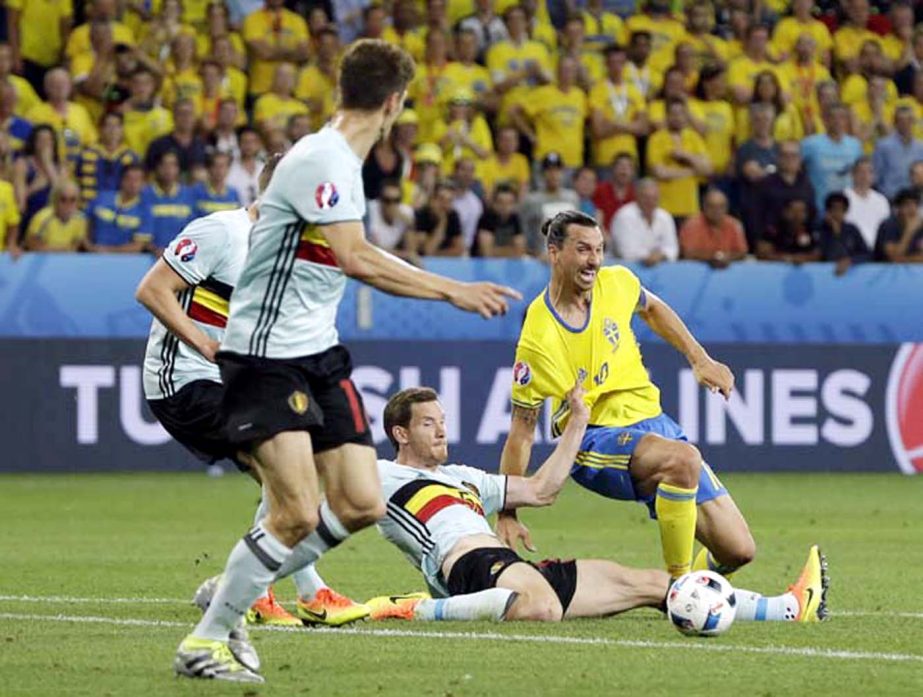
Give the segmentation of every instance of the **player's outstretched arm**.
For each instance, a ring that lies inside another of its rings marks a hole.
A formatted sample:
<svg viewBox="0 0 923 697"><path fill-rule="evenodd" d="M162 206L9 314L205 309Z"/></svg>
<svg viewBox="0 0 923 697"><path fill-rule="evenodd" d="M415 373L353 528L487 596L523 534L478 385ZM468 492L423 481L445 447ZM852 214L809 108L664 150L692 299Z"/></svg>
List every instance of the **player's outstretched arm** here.
<svg viewBox="0 0 923 697"><path fill-rule="evenodd" d="M512 410L510 431L502 451L500 465L500 473L512 477L522 477L527 471L534 440L535 431L540 407L530 408L514 405ZM514 506L507 500L507 510L499 512L495 531L499 538L512 549L516 549L517 544L521 541L525 549L535 552L536 548L532 541L528 528L519 520Z"/></svg>
<svg viewBox="0 0 923 697"><path fill-rule="evenodd" d="M570 409L570 416L566 427L553 452L534 474L528 477L516 476L508 476L506 504L509 508L525 507L539 507L551 505L556 499L568 478L589 422L590 412L584 401L585 391L579 383L565 396Z"/></svg>
<svg viewBox="0 0 923 697"><path fill-rule="evenodd" d="M506 313L508 309L508 298L521 299L521 295L511 288L488 282L464 283L421 270L374 246L365 239L362 222L352 221L327 225L320 228L337 259L338 264L345 274L393 295L426 299L446 301L463 310L476 313L486 318Z"/></svg>
<svg viewBox="0 0 923 697"><path fill-rule="evenodd" d="M178 300L178 294L188 289L189 285L160 258L141 281L136 291L135 297L143 305L172 333L208 360L212 362L220 344L203 332L184 312Z"/></svg>
<svg viewBox="0 0 923 697"><path fill-rule="evenodd" d="M646 302L638 309L638 313L651 329L684 355L692 368L698 382L713 392L720 392L727 400L734 388L734 376L727 366L712 359L691 333L684 323L672 308L664 301L649 291L643 291Z"/></svg>

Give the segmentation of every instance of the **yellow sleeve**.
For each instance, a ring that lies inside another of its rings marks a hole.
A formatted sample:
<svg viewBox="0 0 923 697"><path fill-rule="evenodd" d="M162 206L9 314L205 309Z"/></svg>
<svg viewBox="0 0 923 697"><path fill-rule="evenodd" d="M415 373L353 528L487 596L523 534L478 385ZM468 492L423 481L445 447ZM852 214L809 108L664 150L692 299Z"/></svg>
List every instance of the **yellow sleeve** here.
<svg viewBox="0 0 923 697"><path fill-rule="evenodd" d="M732 87L744 86L752 88L749 79L749 61L744 57L735 59L731 63L728 72L728 82Z"/></svg>
<svg viewBox="0 0 923 697"><path fill-rule="evenodd" d="M661 130L652 134L649 139L647 145L647 162L648 166L666 164L671 150L669 134L665 131Z"/></svg>
<svg viewBox="0 0 923 697"><path fill-rule="evenodd" d="M694 154L709 156L707 147L704 140L699 133L690 128L686 131L687 137L687 142L684 143L684 147Z"/></svg>
<svg viewBox="0 0 923 697"><path fill-rule="evenodd" d="M273 105L270 103L273 96L271 93L267 93L258 98L254 106L254 122L259 123L272 117L273 113Z"/></svg>
<svg viewBox="0 0 923 697"><path fill-rule="evenodd" d="M92 70L94 62L94 54L91 52L82 52L73 57L70 62L70 72L75 81L86 78Z"/></svg>
<svg viewBox="0 0 923 697"><path fill-rule="evenodd" d="M130 28L122 23L116 22L113 28L113 44L125 44L131 46L135 46L135 38L134 34Z"/></svg>
<svg viewBox="0 0 923 697"><path fill-rule="evenodd" d="M543 112L548 104L555 102L548 93L551 92L548 85L531 89L529 97L521 101L520 105L523 109L529 118L534 120L536 116Z"/></svg>
<svg viewBox="0 0 923 697"><path fill-rule="evenodd" d="M88 222L86 217L81 213L77 223L74 227L74 235L71 241L74 242L79 242L80 240L87 239L88 235Z"/></svg>
<svg viewBox="0 0 923 697"><path fill-rule="evenodd" d="M261 11L257 11L245 17L241 30L242 35L245 42L253 41L262 38L265 33L265 28L263 25L263 15Z"/></svg>
<svg viewBox="0 0 923 697"><path fill-rule="evenodd" d="M512 375L511 401L514 405L526 408L535 408L541 406L547 398L556 396L554 386L555 365L543 354L524 346L521 338L516 350L516 357ZM524 336L528 330L528 323L523 329Z"/></svg>
<svg viewBox="0 0 923 697"><path fill-rule="evenodd" d="M477 115L472 124L471 137L475 143L489 152L493 152L494 147L491 133L486 121L483 116Z"/></svg>
<svg viewBox="0 0 923 697"><path fill-rule="evenodd" d="M301 40L309 40L309 33L306 22L298 15L294 15L292 18L291 27L296 39Z"/></svg>
<svg viewBox="0 0 923 697"><path fill-rule="evenodd" d="M31 238L39 237L39 231L49 217L52 212L51 207L46 207L37 212L30 221L26 233L26 237Z"/></svg>
<svg viewBox="0 0 923 697"><path fill-rule="evenodd" d="M657 99L649 104L648 114L650 121L659 123L663 123L665 120L665 101Z"/></svg>

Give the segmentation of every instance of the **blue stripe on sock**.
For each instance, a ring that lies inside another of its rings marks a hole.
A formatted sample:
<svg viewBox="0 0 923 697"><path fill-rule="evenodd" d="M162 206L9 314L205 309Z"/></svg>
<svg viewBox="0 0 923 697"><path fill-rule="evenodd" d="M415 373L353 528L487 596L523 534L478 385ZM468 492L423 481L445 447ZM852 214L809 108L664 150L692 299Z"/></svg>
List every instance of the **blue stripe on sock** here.
<svg viewBox="0 0 923 697"><path fill-rule="evenodd" d="M435 599L434 614L434 618L437 622L444 619L444 607L446 603L446 599Z"/></svg>
<svg viewBox="0 0 923 697"><path fill-rule="evenodd" d="M765 621L768 607L768 600L765 598L760 598L757 602L755 617L755 621Z"/></svg>
<svg viewBox="0 0 923 697"><path fill-rule="evenodd" d="M695 491L683 494L665 491L659 487L656 491L656 495L664 499L675 501L686 501L695 499L696 495Z"/></svg>

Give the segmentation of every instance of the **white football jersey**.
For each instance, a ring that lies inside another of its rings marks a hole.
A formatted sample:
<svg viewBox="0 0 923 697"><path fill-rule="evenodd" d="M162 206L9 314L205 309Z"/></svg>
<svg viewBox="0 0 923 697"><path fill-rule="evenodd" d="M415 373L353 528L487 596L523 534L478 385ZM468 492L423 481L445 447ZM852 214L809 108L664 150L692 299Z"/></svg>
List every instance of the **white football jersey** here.
<svg viewBox="0 0 923 697"><path fill-rule="evenodd" d="M227 322L230 296L243 268L247 253L247 244L252 222L246 209L219 212L191 221L168 246L162 256L163 261L192 287L180 294L179 301L187 315L208 335L218 341L222 340ZM221 381L218 367L172 334L158 319L153 318L144 361L143 382L145 397L154 400L172 396L187 383L197 380Z"/></svg>
<svg viewBox="0 0 923 697"><path fill-rule="evenodd" d="M293 358L317 354L337 344L336 313L345 288L346 279L321 231L321 226L345 221L361 221L365 212L365 200L361 174L362 162L338 130L327 127L298 141L279 163L261 200L260 217L252 230L248 260L231 299L230 316L222 349L244 355L273 358Z"/></svg>
<svg viewBox="0 0 923 697"><path fill-rule="evenodd" d="M433 595L447 596L448 592L441 568L446 556L461 538L479 534L495 535L486 517L502 510L506 500L506 476L492 475L475 468L459 465L440 466L433 470L425 470L404 466L388 460L378 460L378 467L387 509L386 516L378 522L377 527L384 537L399 548L416 568L421 570Z"/></svg>

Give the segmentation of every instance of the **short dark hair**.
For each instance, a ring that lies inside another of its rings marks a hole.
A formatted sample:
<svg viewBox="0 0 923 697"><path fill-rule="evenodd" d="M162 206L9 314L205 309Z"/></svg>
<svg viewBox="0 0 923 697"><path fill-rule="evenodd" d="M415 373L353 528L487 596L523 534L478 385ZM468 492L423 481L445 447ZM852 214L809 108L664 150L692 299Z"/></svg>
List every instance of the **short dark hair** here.
<svg viewBox="0 0 923 697"><path fill-rule="evenodd" d="M229 165L233 159L230 153L211 148L206 152L205 163L206 168L210 168L218 158L227 158Z"/></svg>
<svg viewBox="0 0 923 697"><path fill-rule="evenodd" d="M511 194L518 200L519 192L509 181L502 181L496 185L493 194L493 198L495 199L502 194Z"/></svg>
<svg viewBox="0 0 923 697"><path fill-rule="evenodd" d="M919 197L916 191L911 188L904 188L897 193L894 199L894 205L898 207L907 202L912 201L917 204L919 203Z"/></svg>
<svg viewBox="0 0 923 697"><path fill-rule="evenodd" d="M624 54L626 51L625 47L617 43L608 43L603 50L604 57L608 58L609 55L614 54Z"/></svg>
<svg viewBox="0 0 923 697"><path fill-rule="evenodd" d="M415 387L401 390L390 398L385 407L383 416L384 430L396 453L399 449L399 444L393 436L393 429L398 426L408 428L412 418L412 405L438 401L438 395L432 388L424 387Z"/></svg>
<svg viewBox="0 0 923 697"><path fill-rule="evenodd" d="M843 192L839 191L829 193L825 198L824 205L824 211L830 211L835 203L841 203L847 211L849 207L849 200Z"/></svg>
<svg viewBox="0 0 923 697"><path fill-rule="evenodd" d="M562 247L567 237L568 229L570 225L578 225L584 227L598 227L598 221L594 218L582 212L574 210L568 210L559 213L544 222L542 226L541 231L547 242L548 246Z"/></svg>
<svg viewBox="0 0 923 697"><path fill-rule="evenodd" d="M127 175L133 171L137 171L141 172L143 176L146 176L146 171L143 165L139 163L130 163L122 168L119 179L120 182L124 180Z"/></svg>
<svg viewBox="0 0 923 697"><path fill-rule="evenodd" d="M636 39L641 39L645 38L652 41L652 32L645 30L636 30L631 33L629 40L630 44L634 43Z"/></svg>
<svg viewBox="0 0 923 697"><path fill-rule="evenodd" d="M350 46L340 62L339 78L340 102L342 108L366 111L373 111L381 107L392 94L404 92L413 77L415 69L413 60L408 53L401 48L381 40L361 39Z"/></svg>
<svg viewBox="0 0 923 697"><path fill-rule="evenodd" d="M124 125L124 117L121 112L113 111L105 112L100 117L97 124L101 127L105 124L108 119L113 118L117 119L120 124Z"/></svg>

